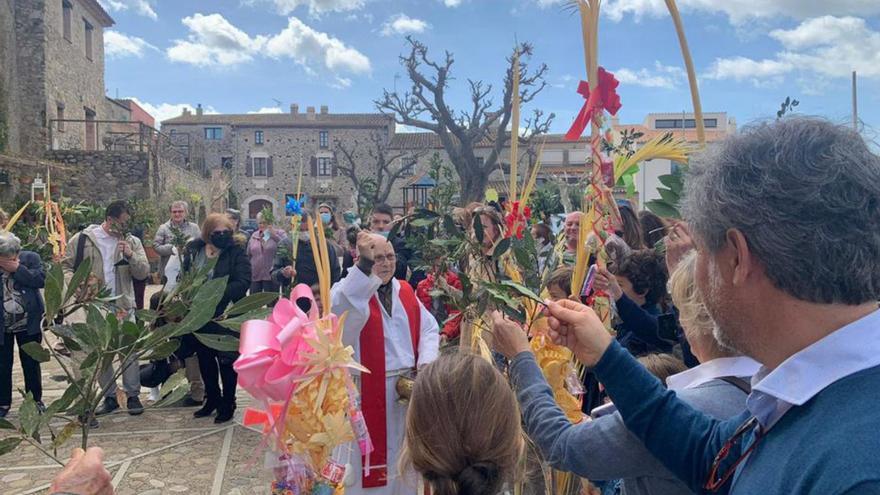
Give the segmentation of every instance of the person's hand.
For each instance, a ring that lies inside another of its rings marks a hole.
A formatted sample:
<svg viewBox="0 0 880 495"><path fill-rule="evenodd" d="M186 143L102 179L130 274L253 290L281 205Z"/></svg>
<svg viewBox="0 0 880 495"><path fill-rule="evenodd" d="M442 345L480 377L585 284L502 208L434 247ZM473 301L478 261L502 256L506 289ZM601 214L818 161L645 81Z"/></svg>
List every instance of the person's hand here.
<svg viewBox="0 0 880 495"><path fill-rule="evenodd" d="M690 235L689 229L687 223L680 222L675 224L665 239L664 243L666 248L666 262L668 271L671 275L681 260L694 246L693 240Z"/></svg>
<svg viewBox="0 0 880 495"><path fill-rule="evenodd" d="M610 296L615 301L619 300L623 295L623 291L616 277L612 274L604 267L597 268L593 286L595 290L604 292Z"/></svg>
<svg viewBox="0 0 880 495"><path fill-rule="evenodd" d="M502 313L498 311L493 311L491 315L493 327L492 332L493 336L492 343L492 347L498 352L502 354L509 359L512 359L521 352L530 351L530 345L526 333L519 324L504 317Z"/></svg>
<svg viewBox="0 0 880 495"><path fill-rule="evenodd" d="M86 452L78 448L73 451L71 459L65 466L63 470L55 476L50 489L50 493L66 493L78 495L113 495L114 491L112 486L110 473L103 465L103 449L96 447L91 447Z"/></svg>
<svg viewBox="0 0 880 495"><path fill-rule="evenodd" d="M375 248L381 243L388 242L385 238L379 235L370 233L365 231L358 232L357 243L358 255L370 261L374 261L374 256Z"/></svg>
<svg viewBox="0 0 880 495"><path fill-rule="evenodd" d="M0 260L0 269L9 273L14 273L18 270L20 263L18 259L8 259Z"/></svg>
<svg viewBox="0 0 880 495"><path fill-rule="evenodd" d="M294 267L292 266L287 266L282 269L282 274L285 278L292 279L296 276L296 271Z"/></svg>
<svg viewBox="0 0 880 495"><path fill-rule="evenodd" d="M587 367L591 367L596 364L612 342L612 337L599 318L592 309L582 304L568 300L561 300L557 302L547 301L547 307L550 315L549 320L550 329L548 334L553 341L570 349L578 360Z"/></svg>
<svg viewBox="0 0 880 495"><path fill-rule="evenodd" d="M125 241L119 241L116 248L122 251L124 257L129 259L132 255L132 251L131 247L129 243Z"/></svg>

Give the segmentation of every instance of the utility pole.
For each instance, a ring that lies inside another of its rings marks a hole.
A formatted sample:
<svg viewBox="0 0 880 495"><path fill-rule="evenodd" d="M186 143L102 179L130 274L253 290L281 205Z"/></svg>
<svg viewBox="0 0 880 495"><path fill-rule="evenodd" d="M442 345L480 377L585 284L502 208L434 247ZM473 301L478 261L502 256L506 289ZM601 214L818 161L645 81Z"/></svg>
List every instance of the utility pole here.
<svg viewBox="0 0 880 495"><path fill-rule="evenodd" d="M852 75L852 122L854 130L858 131L858 117L857 94L857 72L853 70Z"/></svg>

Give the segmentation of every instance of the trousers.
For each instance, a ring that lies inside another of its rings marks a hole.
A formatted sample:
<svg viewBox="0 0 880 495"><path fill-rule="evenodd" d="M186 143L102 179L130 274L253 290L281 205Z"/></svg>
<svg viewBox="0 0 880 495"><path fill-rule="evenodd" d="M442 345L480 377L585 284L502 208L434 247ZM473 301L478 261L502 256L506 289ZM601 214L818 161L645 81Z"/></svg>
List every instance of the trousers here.
<svg viewBox="0 0 880 495"><path fill-rule="evenodd" d="M206 404L215 405L219 408L233 408L235 404L235 399L237 383L237 374L233 368L234 357L230 357L231 353L218 351L198 342L196 346L199 368L204 385L206 400Z"/></svg>
<svg viewBox="0 0 880 495"><path fill-rule="evenodd" d="M140 371L138 363L130 360L128 362L119 364L123 367L122 377L123 381L123 388L128 398L139 396L140 390ZM105 388L105 398L116 397L117 385L116 380L114 380L114 371L112 363L102 371L99 378L102 388Z"/></svg>
<svg viewBox="0 0 880 495"><path fill-rule="evenodd" d="M41 368L39 362L30 357L31 356L21 349L24 344L31 342L41 342L43 334L29 335L25 331L16 333L6 333L2 334L3 344L0 348L0 406L10 406L12 398L12 370L14 358L14 346L17 342L22 370L24 375L25 387L26 392L30 392L35 400L42 400Z"/></svg>

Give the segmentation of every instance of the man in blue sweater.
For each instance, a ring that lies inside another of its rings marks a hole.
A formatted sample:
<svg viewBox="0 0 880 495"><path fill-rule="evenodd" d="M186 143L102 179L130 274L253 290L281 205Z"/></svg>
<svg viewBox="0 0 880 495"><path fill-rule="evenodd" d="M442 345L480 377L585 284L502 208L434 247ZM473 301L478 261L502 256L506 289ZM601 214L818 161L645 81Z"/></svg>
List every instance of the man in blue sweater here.
<svg viewBox="0 0 880 495"><path fill-rule="evenodd" d="M571 348L582 363L592 368L610 395L628 428L675 474L697 492L750 494L880 494L880 403L875 392L880 389L880 312L876 309L880 287L880 160L855 132L816 118L787 118L729 138L693 162L686 181L683 212L690 225L697 250L697 284L714 321L717 340L763 364L753 380L745 414L727 421L714 419L683 402L645 371L606 331L591 309L573 302L549 303L551 337Z"/></svg>

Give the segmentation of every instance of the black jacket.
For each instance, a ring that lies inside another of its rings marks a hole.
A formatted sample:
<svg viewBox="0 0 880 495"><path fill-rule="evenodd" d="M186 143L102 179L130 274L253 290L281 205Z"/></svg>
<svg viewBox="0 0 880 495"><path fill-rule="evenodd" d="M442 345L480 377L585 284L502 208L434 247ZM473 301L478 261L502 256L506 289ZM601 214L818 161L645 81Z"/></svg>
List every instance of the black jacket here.
<svg viewBox="0 0 880 495"><path fill-rule="evenodd" d="M318 284L318 276L317 269L310 243L299 240L295 269L296 275L292 285L303 284L310 286ZM290 265L291 247L292 242L290 238L286 238L280 243L275 258L274 267L271 273L273 280L283 286L291 285L291 280L283 275L282 269ZM338 255L332 244L328 241L327 246L330 264L331 286L340 280L340 269Z"/></svg>
<svg viewBox="0 0 880 495"><path fill-rule="evenodd" d="M221 251L214 268L212 278L216 279L224 276L228 276L227 284L223 297L218 304L215 313L215 317L221 315L229 304L237 301L245 297L251 283L251 266L246 251L245 244L246 240L236 235L234 245ZM205 248L206 243L200 239L194 239L186 245L182 269L184 273L192 269L193 261L198 253ZM235 333L227 329L216 323L210 322L199 331L206 333Z"/></svg>
<svg viewBox="0 0 880 495"><path fill-rule="evenodd" d="M12 274L13 287L22 293L23 304L27 319L26 332L30 335L40 334L41 324L45 307L39 290L45 286L45 274L40 257L37 253L29 251L20 251L19 256L19 267L16 272ZM0 319L0 335L5 332L5 314ZM0 301L3 301L4 284L0 284ZM0 304L0 312L5 311ZM4 344L0 339L0 347Z"/></svg>

